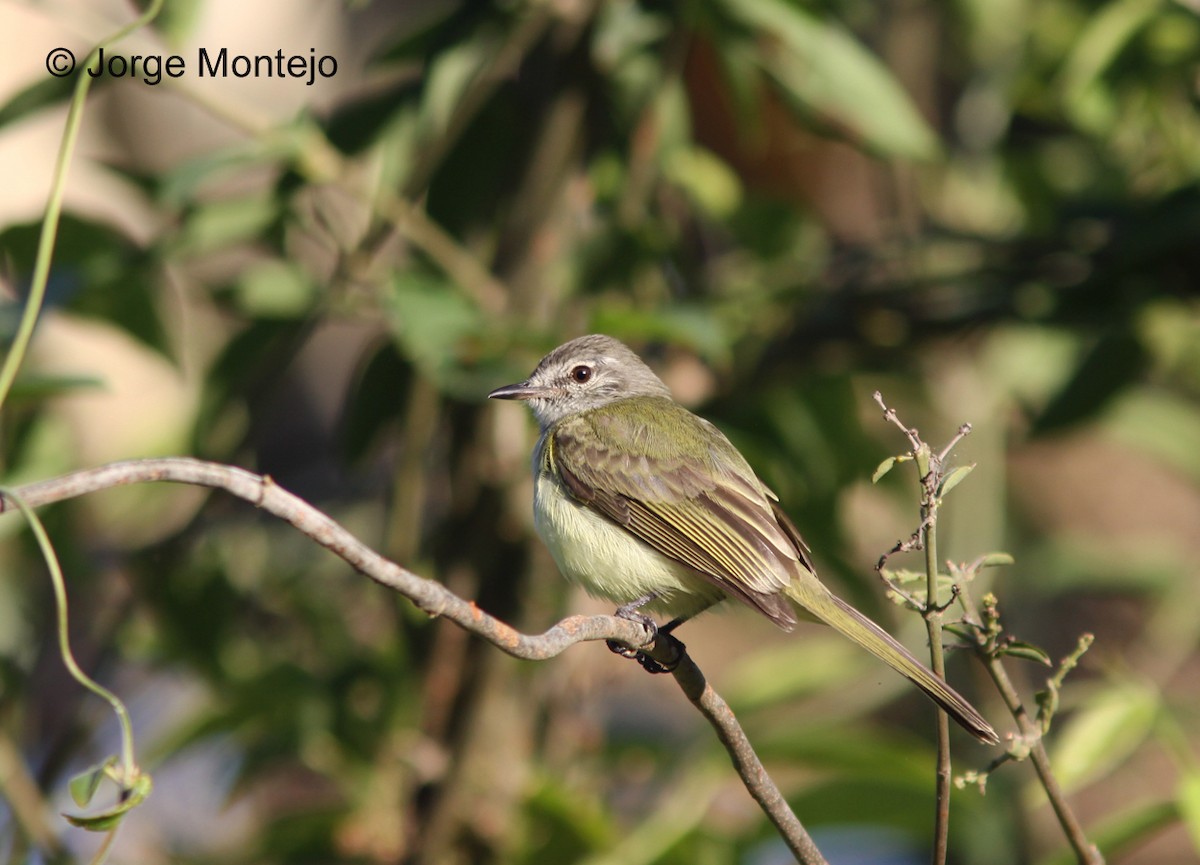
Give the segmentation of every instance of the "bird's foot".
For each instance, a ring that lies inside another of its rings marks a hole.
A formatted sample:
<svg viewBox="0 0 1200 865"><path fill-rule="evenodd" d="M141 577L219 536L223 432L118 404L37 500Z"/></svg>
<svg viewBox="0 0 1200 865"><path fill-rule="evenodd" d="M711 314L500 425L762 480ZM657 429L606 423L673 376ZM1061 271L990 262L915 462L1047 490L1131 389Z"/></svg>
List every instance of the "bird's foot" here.
<svg viewBox="0 0 1200 865"><path fill-rule="evenodd" d="M607 640L606 644L611 651L624 657L636 660L647 672L657 674L673 672L677 667L685 651L684 645L676 638L670 636L669 631L679 624L677 619L661 630L651 617L639 611L639 607L652 600L653 595L619 607L615 612L615 616L640 624L648 631L649 637L644 645L651 645L660 635L668 638L672 648L672 660L666 663L659 661L640 649L634 648L614 640Z"/></svg>

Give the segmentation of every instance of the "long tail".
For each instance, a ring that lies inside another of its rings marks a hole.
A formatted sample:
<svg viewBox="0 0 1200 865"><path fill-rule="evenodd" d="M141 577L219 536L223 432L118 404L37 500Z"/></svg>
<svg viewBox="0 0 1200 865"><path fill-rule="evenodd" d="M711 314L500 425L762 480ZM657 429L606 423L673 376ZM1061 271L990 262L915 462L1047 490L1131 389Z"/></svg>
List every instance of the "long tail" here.
<svg viewBox="0 0 1200 865"><path fill-rule="evenodd" d="M821 586L814 590L802 583L790 586L793 600L818 619L826 623L874 655L911 681L940 706L960 725L981 741L990 744L997 744L999 739L994 729L969 702L915 658L899 642L868 618Z"/></svg>

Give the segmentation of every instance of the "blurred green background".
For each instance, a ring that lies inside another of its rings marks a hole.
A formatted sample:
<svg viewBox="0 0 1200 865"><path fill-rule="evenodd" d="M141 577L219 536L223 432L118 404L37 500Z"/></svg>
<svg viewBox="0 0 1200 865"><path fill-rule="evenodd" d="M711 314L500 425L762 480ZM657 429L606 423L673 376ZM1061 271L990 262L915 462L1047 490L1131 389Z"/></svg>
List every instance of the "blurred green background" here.
<svg viewBox="0 0 1200 865"><path fill-rule="evenodd" d="M527 460L535 429L519 406L484 404L488 389L522 378L547 349L581 332L606 331L642 350L685 403L721 425L783 499L831 585L919 650L922 624L884 601L873 563L919 522L911 464L870 485L875 464L906 446L869 398L876 389L935 445L971 421L955 459L979 465L942 511L941 552L955 560L1007 549L1017 565L988 573L1010 633L1061 657L1085 630L1098 638L1069 684L1049 745L1063 784L1111 863L1194 863L1200 839L1198 540L1200 533L1200 24L1194 3L1159 0L891 0L510 0L506 2L169 0L158 23L121 44L126 54L181 54L188 72L176 81L96 80L70 180L47 305L30 358L0 420L7 485L129 457L184 454L260 470L336 517L378 550L525 630L540 631L566 613L609 610L570 591L532 534ZM68 575L74 648L85 668L128 700L155 794L122 827L113 861L152 863L774 863L788 860L707 727L673 685L588 644L546 664L521 663L419 612L286 527L227 497L184 488L134 488L54 506L43 513ZM928 704L864 654L815 626L789 637L740 609L689 624L681 634L834 864L924 862L932 818L933 752ZM84 862L99 840L65 824L67 778L117 747L106 709L67 677L56 649L51 588L28 532L11 517L0 521L0 854L5 862ZM27 282L71 82L47 76L44 53L62 44L77 55L135 13L121 2L0 4L0 254L5 292L0 331L11 337ZM1065 844L1025 763L955 795L951 844L955 863L1062 863ZM336 57L333 78L199 78L198 48ZM1006 732L1013 728L975 663L954 655L950 677ZM993 755L956 733L957 770L984 767ZM1046 672L1012 661L1028 698Z"/></svg>

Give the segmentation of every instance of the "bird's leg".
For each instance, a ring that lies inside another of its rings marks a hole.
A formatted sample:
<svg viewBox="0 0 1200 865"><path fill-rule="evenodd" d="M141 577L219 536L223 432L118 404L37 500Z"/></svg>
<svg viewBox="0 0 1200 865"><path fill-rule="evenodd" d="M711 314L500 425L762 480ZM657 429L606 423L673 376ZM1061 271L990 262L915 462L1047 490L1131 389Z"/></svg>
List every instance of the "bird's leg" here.
<svg viewBox="0 0 1200 865"><path fill-rule="evenodd" d="M669 631L686 621L686 617L680 617L674 620L664 628L660 628L650 616L640 612L640 608L659 597L658 593L652 593L623 605L615 611L615 616L642 624L651 634L647 644L652 642L661 634L668 636L675 650L673 663L664 664L639 649L635 649L613 640L606 641L610 650L624 657L635 659L648 672L657 674L671 672L676 668L686 648L678 639L670 636Z"/></svg>
<svg viewBox="0 0 1200 865"><path fill-rule="evenodd" d="M679 616L672 620L667 624L658 628L658 633L668 635L681 625L690 620L691 616Z"/></svg>
<svg viewBox="0 0 1200 865"><path fill-rule="evenodd" d="M680 626L718 603L720 599L715 599L705 604L704 606L686 615L678 616L665 625L658 628L658 634L670 634Z"/></svg>
<svg viewBox="0 0 1200 865"><path fill-rule="evenodd" d="M616 617L636 622L643 625L650 633L650 642L654 639L658 631L658 627L655 621L649 616L640 612L640 608L660 597L658 592L653 592L619 607L614 613Z"/></svg>
<svg viewBox="0 0 1200 865"><path fill-rule="evenodd" d="M641 624L649 633L648 644L656 638L658 631L658 627L655 621L647 615L639 611L641 607L654 600L658 597L658 593L651 593L619 607L613 614L617 617ZM609 649L615 653L627 658L637 658L640 653L638 649L632 648L614 640L606 640Z"/></svg>

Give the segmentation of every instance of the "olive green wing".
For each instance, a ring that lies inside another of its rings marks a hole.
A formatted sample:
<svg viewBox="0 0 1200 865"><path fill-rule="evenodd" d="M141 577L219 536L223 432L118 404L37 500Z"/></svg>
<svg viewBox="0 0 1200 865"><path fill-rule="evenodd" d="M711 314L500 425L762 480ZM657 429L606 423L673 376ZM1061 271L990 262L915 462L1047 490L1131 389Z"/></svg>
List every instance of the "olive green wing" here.
<svg viewBox="0 0 1200 865"><path fill-rule="evenodd" d="M791 629L797 618L783 591L800 572L808 569L808 557L776 519L770 495L732 444L714 427L666 398L630 398L562 421L550 433L545 451L546 468L557 474L576 501L599 512L663 554L686 565L728 593L758 609L782 627Z"/></svg>

